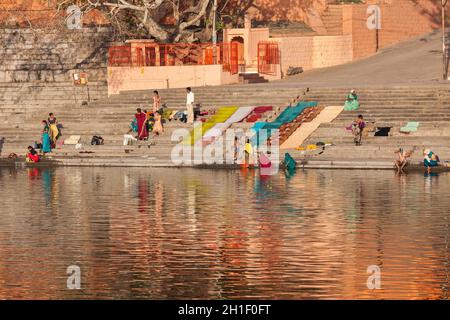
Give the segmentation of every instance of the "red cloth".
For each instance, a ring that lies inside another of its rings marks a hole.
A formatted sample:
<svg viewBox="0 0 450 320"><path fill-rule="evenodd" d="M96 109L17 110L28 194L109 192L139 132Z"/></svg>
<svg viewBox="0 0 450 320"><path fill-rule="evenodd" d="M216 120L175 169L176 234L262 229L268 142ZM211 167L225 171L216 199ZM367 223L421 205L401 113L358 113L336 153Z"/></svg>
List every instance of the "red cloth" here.
<svg viewBox="0 0 450 320"><path fill-rule="evenodd" d="M38 154L33 155L32 153L28 153L27 156L31 161L35 163L39 162L40 159Z"/></svg>
<svg viewBox="0 0 450 320"><path fill-rule="evenodd" d="M272 111L273 110L273 106L258 106L260 107L255 107L255 110L254 108L253 112L258 113L263 113L268 111Z"/></svg>
<svg viewBox="0 0 450 320"><path fill-rule="evenodd" d="M142 139L148 137L148 135L147 126L143 124L145 124L147 117L145 113L138 113L134 115L137 120L138 128L138 135L139 139Z"/></svg>

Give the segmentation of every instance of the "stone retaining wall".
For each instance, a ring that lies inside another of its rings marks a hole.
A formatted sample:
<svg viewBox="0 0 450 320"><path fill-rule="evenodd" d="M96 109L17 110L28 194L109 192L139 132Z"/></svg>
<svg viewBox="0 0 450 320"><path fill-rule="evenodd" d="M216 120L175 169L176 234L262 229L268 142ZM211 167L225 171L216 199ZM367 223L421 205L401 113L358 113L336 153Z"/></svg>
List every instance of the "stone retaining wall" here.
<svg viewBox="0 0 450 320"><path fill-rule="evenodd" d="M72 81L72 74L76 72L87 72L89 81L106 81L107 52L112 40L113 34L110 28L102 27L92 27L79 30L51 30L43 29L39 30L27 29L0 29L0 75L0 82L68 82Z"/></svg>

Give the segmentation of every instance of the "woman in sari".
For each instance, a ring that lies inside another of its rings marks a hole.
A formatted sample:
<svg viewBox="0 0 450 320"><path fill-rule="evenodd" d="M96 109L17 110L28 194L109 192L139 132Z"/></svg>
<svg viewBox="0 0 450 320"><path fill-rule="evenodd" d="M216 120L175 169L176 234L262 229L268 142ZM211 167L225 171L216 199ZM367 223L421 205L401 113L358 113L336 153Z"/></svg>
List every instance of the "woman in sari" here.
<svg viewBox="0 0 450 320"><path fill-rule="evenodd" d="M160 108L160 105L161 101L159 96L159 92L156 90L152 93L154 93L153 98L153 113L157 112Z"/></svg>
<svg viewBox="0 0 450 320"><path fill-rule="evenodd" d="M142 111L139 107L135 116L138 126L138 139L140 140L144 140L148 138L147 121L147 115L144 113Z"/></svg>
<svg viewBox="0 0 450 320"><path fill-rule="evenodd" d="M49 131L50 129L47 121L45 120L42 121L43 128L44 132L45 130Z"/></svg>
<svg viewBox="0 0 450 320"><path fill-rule="evenodd" d="M31 162L35 163L39 162L40 159L38 153L33 147L29 146L28 148L28 152L26 156L26 162Z"/></svg>
<svg viewBox="0 0 450 320"><path fill-rule="evenodd" d="M53 113L50 113L49 116L48 120L47 120L49 128L49 132L50 138L52 142L52 147L54 148L56 147L56 143L59 136L59 130L57 124L57 120Z"/></svg>
<svg viewBox="0 0 450 320"><path fill-rule="evenodd" d="M163 133L164 131L164 129L162 123L162 118L160 113L159 112L155 112L154 117L154 124L152 132L153 132L154 136L156 136Z"/></svg>
<svg viewBox="0 0 450 320"><path fill-rule="evenodd" d="M346 101L344 106L344 110L347 111L354 111L359 109L359 104L358 97L355 92L355 90L351 90L350 94L346 96Z"/></svg>
<svg viewBox="0 0 450 320"><path fill-rule="evenodd" d="M48 128L44 128L42 136L42 146L41 150L44 154L47 153L52 152L50 135L49 134L49 130Z"/></svg>
<svg viewBox="0 0 450 320"><path fill-rule="evenodd" d="M425 149L423 153L424 157L424 165L427 169L427 173L431 173L431 167L437 167L439 164L439 157L433 152L429 149Z"/></svg>

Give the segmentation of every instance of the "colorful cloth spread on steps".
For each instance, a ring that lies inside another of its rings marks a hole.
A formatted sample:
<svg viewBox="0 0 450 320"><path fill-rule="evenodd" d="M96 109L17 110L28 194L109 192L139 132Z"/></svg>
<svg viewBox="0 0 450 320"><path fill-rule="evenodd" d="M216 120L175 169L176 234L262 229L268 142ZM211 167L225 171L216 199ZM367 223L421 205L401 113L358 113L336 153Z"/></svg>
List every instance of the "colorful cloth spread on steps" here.
<svg viewBox="0 0 450 320"><path fill-rule="evenodd" d="M294 107L288 107L276 118L274 122L258 122L251 128L255 131L255 135L251 139L252 145L259 146L267 141L270 137L272 133L272 130L276 130L280 128L283 124L292 122L306 108L311 107L317 106L317 102L300 102Z"/></svg>
<svg viewBox="0 0 450 320"><path fill-rule="evenodd" d="M227 123L231 124L239 122L246 118L254 109L256 107L242 107L238 109L237 108L236 112L231 115L231 117L226 120L226 124Z"/></svg>
<svg viewBox="0 0 450 320"><path fill-rule="evenodd" d="M251 122L251 123L255 122L262 117L262 115L266 112L274 110L272 106L257 106L259 107L255 107L253 111L246 117L246 122Z"/></svg>
<svg viewBox="0 0 450 320"><path fill-rule="evenodd" d="M330 123L341 113L344 108L343 106L328 106L323 109L316 118L309 122L303 123L300 126L280 147L282 149L293 149L299 146L323 123Z"/></svg>
<svg viewBox="0 0 450 320"><path fill-rule="evenodd" d="M226 121L222 123L218 123L206 132L203 136L203 143L209 143L213 141L217 138L221 136L233 123L236 123L241 121L251 113L254 107L241 107L234 112Z"/></svg>
<svg viewBox="0 0 450 320"><path fill-rule="evenodd" d="M235 106L230 106L228 107L222 107L218 109L216 113L212 116L204 123L197 124L191 132L187 135L183 141L184 144L193 145L202 138L205 133L210 129L214 127L218 123L222 123L226 122L226 120L230 118L233 113L239 108Z"/></svg>
<svg viewBox="0 0 450 320"><path fill-rule="evenodd" d="M417 131L419 126L419 122L408 122L405 126L400 129L400 132L404 133L408 133L415 132Z"/></svg>

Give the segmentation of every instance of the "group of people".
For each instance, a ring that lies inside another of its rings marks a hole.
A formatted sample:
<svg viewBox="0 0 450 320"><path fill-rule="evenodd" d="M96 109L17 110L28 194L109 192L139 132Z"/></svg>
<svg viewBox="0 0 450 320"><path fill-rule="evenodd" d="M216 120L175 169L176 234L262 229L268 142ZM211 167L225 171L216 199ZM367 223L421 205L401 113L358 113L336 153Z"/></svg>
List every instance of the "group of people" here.
<svg viewBox="0 0 450 320"><path fill-rule="evenodd" d="M360 146L363 134L363 132L366 127L366 123L364 120L363 115L358 115L356 119L351 124L347 129L352 132L353 137L355 145ZM359 109L359 105L358 96L353 88L347 96L344 106L344 111L355 111Z"/></svg>
<svg viewBox="0 0 450 320"><path fill-rule="evenodd" d="M399 149L395 151L395 156L394 163L396 167L399 174L404 173L404 169L408 164L411 157L415 150L415 146L414 149L406 152L403 148L399 148ZM423 149L423 164L426 169L428 174L431 173L432 168L439 166L440 162L439 156L429 148Z"/></svg>
<svg viewBox="0 0 450 320"><path fill-rule="evenodd" d="M366 130L366 123L362 115L358 115L356 119L352 122L351 126L347 128L352 131L354 141L355 145L360 146L363 135L364 130ZM408 163L410 158L414 152L414 150L406 151L402 148L400 148L395 151L395 156L394 163L397 169L397 173L403 173L404 168L406 167ZM438 166L440 162L439 158L434 152L429 149L423 149L423 163L428 173L430 173L432 168ZM355 90L351 90L346 99L344 106L344 110L349 111L353 111L358 110L360 105Z"/></svg>
<svg viewBox="0 0 450 320"><path fill-rule="evenodd" d="M132 141L143 140L148 140L150 132L153 133L153 137L158 136L164 132L163 121L163 110L161 106L161 101L159 93L156 89L153 93L152 104L152 111L142 110L141 108L137 108L137 112L134 116L132 121L130 125L129 131L124 135L124 145L129 145Z"/></svg>
<svg viewBox="0 0 450 320"><path fill-rule="evenodd" d="M142 110L141 108L137 108L137 112L134 116L128 131L124 136L124 145L130 145L133 141L144 140L149 140L149 134L152 133L154 138L164 133L163 118L164 111L161 104L161 99L157 90L153 90L152 107L152 111ZM193 124L195 119L194 114L195 96L190 87L186 88L186 111L183 112L183 117L179 116L180 120L184 119L184 123Z"/></svg>
<svg viewBox="0 0 450 320"><path fill-rule="evenodd" d="M40 157L36 149L39 149L42 156L53 151L52 149L56 148L56 144L58 140L61 136L61 132L60 127L56 118L53 113L49 113L47 120L42 120L43 127L41 137L41 143L35 143L35 146L28 146L28 152L27 150L26 160L29 162L33 162L35 163L40 161Z"/></svg>

